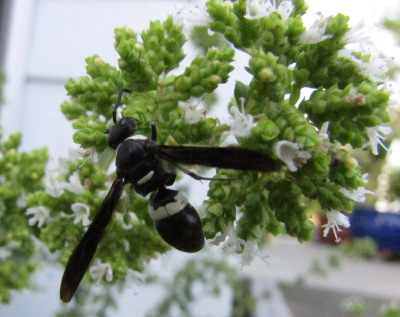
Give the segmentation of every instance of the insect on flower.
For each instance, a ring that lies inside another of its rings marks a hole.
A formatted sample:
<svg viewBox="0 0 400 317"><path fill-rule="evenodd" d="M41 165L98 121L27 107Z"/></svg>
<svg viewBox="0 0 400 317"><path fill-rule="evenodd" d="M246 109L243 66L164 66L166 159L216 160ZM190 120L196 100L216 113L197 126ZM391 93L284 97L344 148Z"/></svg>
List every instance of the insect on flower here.
<svg viewBox="0 0 400 317"><path fill-rule="evenodd" d="M110 221L125 185L131 184L136 192L144 196L150 194L149 203L149 213L153 219L156 228L163 240L176 249L186 252L197 252L204 246L205 240L203 233L201 220L196 210L178 191L166 188L175 182L177 169L197 180L233 180L228 178L210 178L199 176L179 164L196 164L208 167L266 172L278 171L280 167L278 162L263 154L252 150L240 147L206 147L157 145L157 132L155 123L151 127L151 139L136 134L136 123L132 118L123 117L117 122L117 110L120 105L123 93L132 93L127 89L122 89L119 93L113 112L114 126L105 132L108 136L108 146L117 151L116 158L116 172L117 176L91 224L70 257L61 281L60 296L64 302L69 302L72 298L89 266L106 227Z"/></svg>

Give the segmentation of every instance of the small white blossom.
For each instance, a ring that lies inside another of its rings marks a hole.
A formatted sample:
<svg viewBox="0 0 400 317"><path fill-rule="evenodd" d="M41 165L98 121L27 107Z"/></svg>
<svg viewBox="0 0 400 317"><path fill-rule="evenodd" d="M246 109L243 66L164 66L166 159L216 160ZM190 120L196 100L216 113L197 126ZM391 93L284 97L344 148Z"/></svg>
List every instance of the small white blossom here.
<svg viewBox="0 0 400 317"><path fill-rule="evenodd" d="M316 20L314 22L300 37L300 42L306 44L314 44L323 41L328 38L332 37L332 35L330 34L325 34L327 23L328 25L329 19L330 18L326 18L320 14L319 13L319 18Z"/></svg>
<svg viewBox="0 0 400 317"><path fill-rule="evenodd" d="M91 222L89 219L90 212L89 208L86 204L80 203L75 203L71 205L71 210L75 213L74 216L75 217L74 224L77 224L81 222L83 226L88 226Z"/></svg>
<svg viewBox="0 0 400 317"><path fill-rule="evenodd" d="M383 78L388 71L389 70L388 65L388 61L393 60L389 58L385 59L380 58L373 55L373 56L369 57L371 58L366 62L359 59L355 59L359 62L356 63L358 66L362 74L374 81L379 82L383 80Z"/></svg>
<svg viewBox="0 0 400 317"><path fill-rule="evenodd" d="M89 272L94 280L96 280L96 283L99 283L101 279L105 276L107 282L111 282L113 278L113 272L110 264L108 263L101 263L101 261L97 259L95 263L89 270Z"/></svg>
<svg viewBox="0 0 400 317"><path fill-rule="evenodd" d="M73 160L84 159L93 163L97 163L98 159L97 153L93 147L91 148L83 149L85 148L70 149L68 150L69 156L70 159Z"/></svg>
<svg viewBox="0 0 400 317"><path fill-rule="evenodd" d="M345 195L347 197L357 202L361 202L361 203L365 202L366 198L366 194L375 194L375 192L367 190L363 187L359 187L358 189L352 190L351 191L344 188L341 188L339 191Z"/></svg>
<svg viewBox="0 0 400 317"><path fill-rule="evenodd" d="M385 59L377 57L374 55L372 55L370 51L366 51L364 54L371 55L368 61L364 61L354 54L355 50L347 49L346 48L339 51L339 54L353 61L363 75L374 81L379 82L383 81L383 77L388 71L388 62L394 59L390 58L385 58Z"/></svg>
<svg viewBox="0 0 400 317"><path fill-rule="evenodd" d="M115 216L117 221L121 222L122 224L122 228L126 230L128 230L132 228L132 222L136 219L137 221L137 217L133 212L129 212L125 213L128 217L127 216L128 223L126 223L124 217L124 213L118 212L116 212Z"/></svg>
<svg viewBox="0 0 400 317"><path fill-rule="evenodd" d="M259 249L257 244L257 240L250 240L246 242L245 242L243 250L241 257L241 267L247 266L247 265L251 264L254 259L255 255L261 259L265 262L267 261L266 259L268 258L259 255Z"/></svg>
<svg viewBox="0 0 400 317"><path fill-rule="evenodd" d="M246 14L243 16L248 19L256 19L266 17L275 12L277 12L281 17L284 20L288 19L293 11L294 7L293 3L290 1L284 1L277 7L275 1L271 2L271 0L248 0L246 4Z"/></svg>
<svg viewBox="0 0 400 317"><path fill-rule="evenodd" d="M329 121L326 121L321 127L318 133L318 138L321 144L320 146L322 150L328 151L330 142L328 132L329 125Z"/></svg>
<svg viewBox="0 0 400 317"><path fill-rule="evenodd" d="M42 206L39 206L35 207L31 207L26 210L25 215L33 215L33 217L29 219L29 222L28 222L30 226L34 226L37 222L37 226L40 228L46 223L49 221L50 217L50 210L48 207Z"/></svg>
<svg viewBox="0 0 400 317"><path fill-rule="evenodd" d="M233 117L233 121L231 124L231 132L234 136L239 137L244 137L251 136L251 129L256 125L253 121L253 117L249 114L244 114L240 112L239 111L237 107L231 107L230 112Z"/></svg>
<svg viewBox="0 0 400 317"><path fill-rule="evenodd" d="M126 286L129 287L134 287L137 285L143 284L144 283L146 279L144 274L139 272L128 269L127 274L125 278Z"/></svg>
<svg viewBox="0 0 400 317"><path fill-rule="evenodd" d="M285 20L289 18L293 11L294 7L292 1L282 1L277 10L278 14L279 13L283 20Z"/></svg>
<svg viewBox="0 0 400 317"><path fill-rule="evenodd" d="M21 208L25 208L26 206L26 194L23 190L16 201L17 207Z"/></svg>
<svg viewBox="0 0 400 317"><path fill-rule="evenodd" d="M301 151L302 145L289 141L283 140L274 144L273 149L275 155L285 163L290 171L293 172L297 171L298 167L306 163L307 159L311 158L311 154L306 151Z"/></svg>
<svg viewBox="0 0 400 317"><path fill-rule="evenodd" d="M195 5L194 6L193 1L186 1L186 4L174 8L174 14L172 15L174 20L174 24L183 26L185 32L189 33L191 29L192 29L194 25L199 26L206 26L212 21L206 10L205 6Z"/></svg>
<svg viewBox="0 0 400 317"><path fill-rule="evenodd" d="M217 237L212 241L210 243L213 245L219 245L223 242L225 241L222 248L225 249L229 249L236 252L242 250L242 246L244 246L246 242L242 239L237 237L237 235L234 227L233 224L228 224L221 235ZM225 239L228 238L227 240Z"/></svg>
<svg viewBox="0 0 400 317"><path fill-rule="evenodd" d="M5 260L6 260L11 256L12 252L6 247L0 247L0 260L4 261Z"/></svg>
<svg viewBox="0 0 400 317"><path fill-rule="evenodd" d="M349 218L343 214L338 211L334 210L327 212L327 217L328 221L327 224L326 224L321 227L325 228L323 232L323 236L326 237L331 229L333 230L336 242L340 242L342 240L338 237L337 233L342 231L339 226L344 226L342 227L348 228L350 225Z"/></svg>
<svg viewBox="0 0 400 317"><path fill-rule="evenodd" d="M57 197L61 196L64 192L64 182L57 180L57 175L54 174L54 172L49 171L46 175L44 182L45 182L45 187L46 193L53 197Z"/></svg>
<svg viewBox="0 0 400 317"><path fill-rule="evenodd" d="M345 42L349 44L354 43L360 43L365 42L369 40L372 29L376 28L376 24L371 28L367 28L364 21L361 21L349 29L346 33L342 39Z"/></svg>
<svg viewBox="0 0 400 317"><path fill-rule="evenodd" d="M362 149L367 148L365 147L371 146L371 151L374 155L378 155L378 146L381 145L386 151L388 150L386 146L383 142L383 141L386 137L388 135L392 133L392 129L390 127L376 126L372 127L366 128L369 139L369 142L365 143L362 147Z"/></svg>
<svg viewBox="0 0 400 317"><path fill-rule="evenodd" d="M207 110L202 108L203 109L197 109L198 105L199 105L200 101L195 105L193 105L187 102L181 102L183 101L179 102L179 107L183 108L184 110L184 114L183 116L185 120L188 124L193 124L198 122L206 118Z"/></svg>
<svg viewBox="0 0 400 317"><path fill-rule="evenodd" d="M64 189L75 194L79 194L83 193L84 189L80 181L79 174L76 170L69 178L69 182L64 184Z"/></svg>

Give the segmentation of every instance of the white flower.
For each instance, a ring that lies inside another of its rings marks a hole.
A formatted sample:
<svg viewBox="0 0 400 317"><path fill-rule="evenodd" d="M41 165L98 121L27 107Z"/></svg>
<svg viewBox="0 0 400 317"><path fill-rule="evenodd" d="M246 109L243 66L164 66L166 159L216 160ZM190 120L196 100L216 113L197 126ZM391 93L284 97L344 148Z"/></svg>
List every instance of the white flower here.
<svg viewBox="0 0 400 317"><path fill-rule="evenodd" d="M274 143L273 150L275 155L285 163L290 171L293 172L297 171L298 167L306 163L307 159L311 158L311 154L309 152L300 150L303 146L299 144L284 140Z"/></svg>
<svg viewBox="0 0 400 317"><path fill-rule="evenodd" d="M146 278L145 279L145 275L139 272L128 269L127 274L125 280L127 288L128 287L135 287L135 285L139 285L144 283Z"/></svg>
<svg viewBox="0 0 400 317"><path fill-rule="evenodd" d="M323 235L325 237L328 235L330 230L332 229L334 233L336 240L334 241L339 242L342 240L337 236L337 232L341 232L342 230L338 227L341 226L348 228L350 225L349 218L338 211L334 210L331 211L327 212L327 215L328 223L322 226L324 228Z"/></svg>
<svg viewBox="0 0 400 317"><path fill-rule="evenodd" d="M48 222L50 218L50 209L44 206L39 206L35 207L31 207L26 210L25 215L33 215L33 217L29 219L29 225L34 226L37 222L37 225L40 229L43 225L43 224Z"/></svg>
<svg viewBox="0 0 400 317"><path fill-rule="evenodd" d="M4 261L4 260L8 259L11 255L12 253L8 248L4 247L0 247L0 260Z"/></svg>
<svg viewBox="0 0 400 317"><path fill-rule="evenodd" d="M19 196L16 202L17 206L17 207L21 208L25 208L26 206L26 193L23 191L22 191Z"/></svg>
<svg viewBox="0 0 400 317"><path fill-rule="evenodd" d="M108 263L101 263L101 261L97 259L95 263L89 270L89 272L94 280L96 280L96 283L99 283L101 279L105 276L107 282L111 282L113 278L113 272L110 264Z"/></svg>
<svg viewBox="0 0 400 317"><path fill-rule="evenodd" d="M93 147L92 148L88 148L86 149L82 148L72 149L71 148L68 150L69 156L70 159L73 160L84 159L93 163L97 163L98 159L97 153Z"/></svg>
<svg viewBox="0 0 400 317"><path fill-rule="evenodd" d="M243 16L249 19L256 19L268 16L273 12L276 10L269 0L248 0L246 4L246 14Z"/></svg>
<svg viewBox="0 0 400 317"><path fill-rule="evenodd" d="M276 12L280 15L283 20L288 19L293 11L294 7L293 3L290 1L282 1L278 8L275 1L271 2L271 0L248 0L246 4L246 14L243 16L248 19L256 19L268 16L272 13Z"/></svg>
<svg viewBox="0 0 400 317"><path fill-rule="evenodd" d="M64 184L64 189L75 194L79 194L83 193L84 189L80 181L79 174L76 170L69 178L69 182Z"/></svg>
<svg viewBox="0 0 400 317"><path fill-rule="evenodd" d="M134 212L130 212L124 213L120 212L116 212L115 216L117 221L121 222L122 224L122 228L126 230L128 230L132 228L132 225L133 221L138 219ZM127 218L126 220L128 221L126 224L124 217L126 214Z"/></svg>
<svg viewBox="0 0 400 317"><path fill-rule="evenodd" d="M61 196L64 192L64 182L57 180L57 175L53 172L49 171L46 173L45 182L45 187L46 193L53 197L57 197Z"/></svg>
<svg viewBox="0 0 400 317"><path fill-rule="evenodd" d="M321 127L318 133L318 138L321 144L320 146L322 150L323 150L327 151L329 148L329 144L330 144L328 132L329 125L329 121L326 121Z"/></svg>
<svg viewBox="0 0 400 317"><path fill-rule="evenodd" d="M229 249L234 251L237 252L242 250L242 246L244 246L246 242L242 239L237 237L235 229L233 225L234 224L228 224L224 230L223 234L217 237L212 241L210 243L214 245L218 245L226 240L224 244L222 248L225 249ZM228 238L226 241L227 236Z"/></svg>
<svg viewBox="0 0 400 317"><path fill-rule="evenodd" d="M367 148L365 147L371 146L371 152L375 155L379 154L378 153L378 146L381 145L386 151L388 150L386 146L382 141L386 138L386 136L392 133L392 129L390 127L377 126L373 127L366 128L369 139L369 142L365 143L362 147L362 149Z"/></svg>
<svg viewBox="0 0 400 317"><path fill-rule="evenodd" d="M360 69L361 73L372 80L379 82L383 80L383 78L388 71L389 69L387 63L389 61L393 59L384 59L377 57L373 55L374 56L371 56L367 62L363 61L359 59L352 59L358 61L356 63Z"/></svg>
<svg viewBox="0 0 400 317"><path fill-rule="evenodd" d="M75 219L73 223L77 225L80 221L81 222L83 226L88 226L91 222L89 219L90 212L89 208L86 204L80 203L75 203L71 205L71 207L72 211L76 214L74 214Z"/></svg>
<svg viewBox="0 0 400 317"><path fill-rule="evenodd" d="M366 194L374 194L376 193L368 190L367 191L364 187L360 187L352 191L351 189L351 191L344 188L341 188L339 191L345 195L347 197L357 202L361 202L361 203L365 202L366 198Z"/></svg>
<svg viewBox="0 0 400 317"><path fill-rule="evenodd" d="M364 49L364 44L369 40L371 36L371 32L376 26L370 27L372 28L367 29L365 24L363 20L354 26L349 29L343 37L342 39L347 45L351 44L355 44L362 50L360 51L364 53L368 52Z"/></svg>
<svg viewBox="0 0 400 317"><path fill-rule="evenodd" d="M181 5L174 8L174 14L172 14L174 20L174 24L183 26L185 32L189 33L193 26L206 26L212 21L206 10L205 6L193 5L193 1L186 1L186 5Z"/></svg>
<svg viewBox="0 0 400 317"><path fill-rule="evenodd" d="M370 51L366 51L364 54L371 55L367 61L362 60L357 56L353 54L356 51L348 49L343 49L339 51L339 54L353 61L363 75L374 81L379 82L383 81L383 77L388 71L388 65L387 65L389 61L393 60L393 58L387 58L383 59L372 55Z"/></svg>
<svg viewBox="0 0 400 317"><path fill-rule="evenodd" d="M256 125L253 121L253 117L249 114L244 114L240 112L239 111L237 107L233 107L229 110L233 117L233 121L231 124L231 132L234 136L239 137L246 137L251 135L251 129Z"/></svg>
<svg viewBox="0 0 400 317"><path fill-rule="evenodd" d="M325 34L327 23L328 25L329 19L330 18L326 18L320 14L319 13L319 18L316 20L314 22L300 37L300 42L306 44L314 44L322 41L328 38L332 37L332 35L330 34Z"/></svg>
<svg viewBox="0 0 400 317"><path fill-rule="evenodd" d="M257 244L257 240L250 240L246 242L245 242L241 258L241 268L250 264L251 264L254 259L255 256L257 256L261 259L266 262L267 257L260 256L259 251L258 245Z"/></svg>
<svg viewBox="0 0 400 317"><path fill-rule="evenodd" d="M367 173L363 174L361 178L363 182L363 183L367 183L370 181L368 179L369 175L370 174Z"/></svg>
<svg viewBox="0 0 400 317"><path fill-rule="evenodd" d="M184 102L180 101L178 105L185 110L183 116L185 120L188 124L193 124L198 122L206 118L207 110L202 108L203 109L197 109L198 106L201 100L195 105L193 105L187 102Z"/></svg>

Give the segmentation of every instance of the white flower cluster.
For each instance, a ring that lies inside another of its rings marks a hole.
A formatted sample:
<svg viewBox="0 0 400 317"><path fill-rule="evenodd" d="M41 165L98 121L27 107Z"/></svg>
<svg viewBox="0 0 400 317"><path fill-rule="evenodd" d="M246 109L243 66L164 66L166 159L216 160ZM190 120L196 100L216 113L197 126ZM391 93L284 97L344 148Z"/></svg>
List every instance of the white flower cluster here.
<svg viewBox="0 0 400 317"><path fill-rule="evenodd" d="M197 109L197 108L202 100L201 100L195 105L194 105L188 102L180 101L178 105L182 108L184 109L184 113L183 117L188 124L193 124L198 122L206 118L207 110L202 108L201 109Z"/></svg>
<svg viewBox="0 0 400 317"><path fill-rule="evenodd" d="M238 252L242 251L241 258L241 267L251 264L255 257L259 257L261 260L266 261L266 257L261 255L258 247L256 239L247 241L237 237L236 231L233 224L228 224L222 234L210 242L210 244L218 246L223 242L222 248L229 251Z"/></svg>
<svg viewBox="0 0 400 317"><path fill-rule="evenodd" d="M59 159L58 166L53 169L47 171L45 178L45 187L46 193L53 197L59 197L66 191L76 194L80 194L84 192L84 188L81 183L78 170L71 174L67 181L59 180L64 178L64 175L68 173L68 161L83 158L87 160L96 161L97 157L96 153L92 150L70 150L68 160L63 159ZM39 228L50 221L50 209L45 206L38 206L36 207L31 207L26 210L25 215L32 216L29 220L29 225L33 226L37 224ZM81 203L75 203L71 205L71 209L74 213L73 217L75 217L74 224L81 223L87 227L90 223L89 217L90 213L89 207L85 204Z"/></svg>

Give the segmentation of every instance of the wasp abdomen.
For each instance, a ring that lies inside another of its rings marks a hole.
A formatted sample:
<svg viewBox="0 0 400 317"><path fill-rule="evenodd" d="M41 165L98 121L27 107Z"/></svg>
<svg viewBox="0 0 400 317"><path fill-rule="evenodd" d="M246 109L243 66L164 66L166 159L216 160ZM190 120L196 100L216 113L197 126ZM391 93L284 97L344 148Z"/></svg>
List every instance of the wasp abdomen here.
<svg viewBox="0 0 400 317"><path fill-rule="evenodd" d="M155 223L156 228L161 237L171 246L181 251L188 252L196 252L202 249L205 242L201 220L197 212L193 206L187 202L186 198L177 191L163 188L150 196L149 212Z"/></svg>

